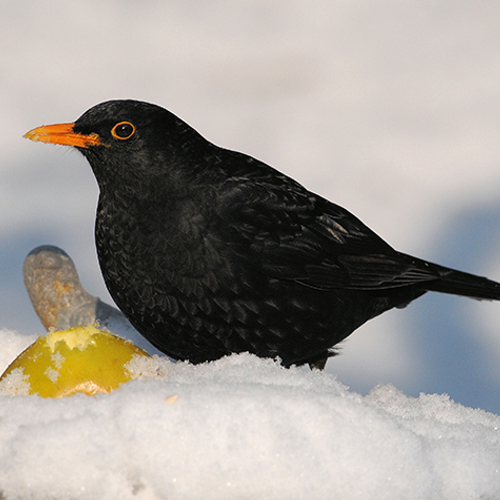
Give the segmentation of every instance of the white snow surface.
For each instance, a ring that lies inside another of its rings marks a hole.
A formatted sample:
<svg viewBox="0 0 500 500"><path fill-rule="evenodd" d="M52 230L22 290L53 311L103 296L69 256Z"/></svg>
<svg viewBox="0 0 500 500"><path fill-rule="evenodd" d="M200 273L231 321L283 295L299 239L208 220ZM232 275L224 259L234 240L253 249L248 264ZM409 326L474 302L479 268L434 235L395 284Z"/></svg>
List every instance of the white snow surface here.
<svg viewBox="0 0 500 500"><path fill-rule="evenodd" d="M124 499L338 499L496 499L500 497L500 416L454 403L447 395L421 395L417 398L408 397L391 385L377 385L366 397L350 391L331 374L298 368L284 369L276 362L243 354L196 366L155 356L159 375L130 382L110 394L93 396L79 395L58 399L46 399L35 396L0 396L0 489L4 499ZM0 332L1 344L12 348L2 353L2 369L33 339L5 329Z"/></svg>

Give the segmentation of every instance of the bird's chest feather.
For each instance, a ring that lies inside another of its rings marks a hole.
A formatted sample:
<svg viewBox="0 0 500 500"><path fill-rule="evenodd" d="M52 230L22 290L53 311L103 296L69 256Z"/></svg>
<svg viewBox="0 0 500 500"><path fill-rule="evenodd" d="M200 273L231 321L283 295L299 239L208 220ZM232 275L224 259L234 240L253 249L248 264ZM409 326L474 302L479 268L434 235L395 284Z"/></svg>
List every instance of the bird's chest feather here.
<svg viewBox="0 0 500 500"><path fill-rule="evenodd" d="M195 298L209 289L217 289L220 276L227 272L221 250L211 237L212 214L201 202L192 197L174 198L157 200L147 197L142 200L122 200L101 198L99 203L96 224L96 242L100 264L105 280L111 288L112 295L132 297L138 292L131 290L135 287L141 290L140 300L153 301L155 296L175 295Z"/></svg>

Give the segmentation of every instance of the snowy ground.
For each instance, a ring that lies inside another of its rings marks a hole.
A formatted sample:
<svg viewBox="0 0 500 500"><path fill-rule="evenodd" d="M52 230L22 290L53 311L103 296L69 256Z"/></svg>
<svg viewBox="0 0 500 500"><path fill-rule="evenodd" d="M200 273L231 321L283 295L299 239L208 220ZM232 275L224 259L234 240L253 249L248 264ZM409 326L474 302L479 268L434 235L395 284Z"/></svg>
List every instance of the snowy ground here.
<svg viewBox="0 0 500 500"><path fill-rule="evenodd" d="M256 156L353 212L399 250L500 281L500 39L498 2L414 1L382 0L375 2L270 0L153 2L40 0L29 4L10 0L0 2L0 328L5 328L0 358L14 357L31 335L44 332L30 304L21 279L22 262L30 250L41 244L59 245L74 259L87 291L111 303L98 269L92 234L97 190L90 168L76 152L24 141L21 136L34 126L74 120L93 104L112 98L135 98L157 103L176 113L217 144ZM0 487L7 491L51 491L47 498L79 498L76 492L86 480L86 498L103 498L102 487L108 488L108 498L155 498L165 480L170 498L208 498L285 498L320 497L375 498L499 498L497 417L453 404L444 396L406 397L389 387L390 382L408 395L445 394L468 407L478 407L500 414L500 305L432 294L368 323L342 344L342 355L329 361L326 374L282 370L273 364L242 356L197 369L180 364L169 380L136 382L109 396L40 402L37 398L1 400ZM332 372L359 394L348 393L334 381ZM172 392L180 394L176 404L163 404Z"/></svg>
<svg viewBox="0 0 500 500"><path fill-rule="evenodd" d="M456 404L444 395L422 395L417 399L406 396L391 385L378 385L365 397L350 391L330 374L293 368L288 371L272 361L244 354L197 366L156 358L162 376L127 383L113 393L91 397L80 395L54 400L35 397L0 397L0 490L6 499L87 499L91 500L164 499L269 499L404 500L421 499L500 499L500 416ZM4 330L0 334L2 344L18 348L26 337Z"/></svg>

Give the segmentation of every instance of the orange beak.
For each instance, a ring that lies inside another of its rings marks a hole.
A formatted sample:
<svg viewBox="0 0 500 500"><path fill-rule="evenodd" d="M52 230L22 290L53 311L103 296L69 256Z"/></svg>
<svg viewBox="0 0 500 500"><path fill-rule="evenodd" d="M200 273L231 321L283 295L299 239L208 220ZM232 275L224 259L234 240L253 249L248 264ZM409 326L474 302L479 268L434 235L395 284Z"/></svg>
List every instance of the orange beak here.
<svg viewBox="0 0 500 500"><path fill-rule="evenodd" d="M98 135L94 133L88 135L76 133L73 131L74 123L68 123L64 124L58 124L39 127L31 130L24 135L25 138L35 141L83 148L87 148L91 146L96 146L103 145Z"/></svg>

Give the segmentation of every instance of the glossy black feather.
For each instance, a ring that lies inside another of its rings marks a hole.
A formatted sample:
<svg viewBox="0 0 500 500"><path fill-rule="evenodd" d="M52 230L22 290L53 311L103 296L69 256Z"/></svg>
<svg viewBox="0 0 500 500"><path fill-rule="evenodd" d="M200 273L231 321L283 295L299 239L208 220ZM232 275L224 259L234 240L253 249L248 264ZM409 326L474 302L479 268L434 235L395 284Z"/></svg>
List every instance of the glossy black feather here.
<svg viewBox="0 0 500 500"><path fill-rule="evenodd" d="M104 145L80 149L91 165L100 187L96 224L96 241L99 261L106 284L115 302L136 328L157 347L174 358L202 362L235 352L250 351L260 356L279 357L285 365L308 363L321 365L334 346L367 320L393 307L402 307L428 290L500 300L500 285L486 279L452 270L397 252L349 212L310 192L293 180L259 161L243 154L216 147L171 113L159 107L135 101L110 101L92 108L75 122L75 133L98 134ZM126 141L111 136L112 127L123 120L136 126L136 133Z"/></svg>

